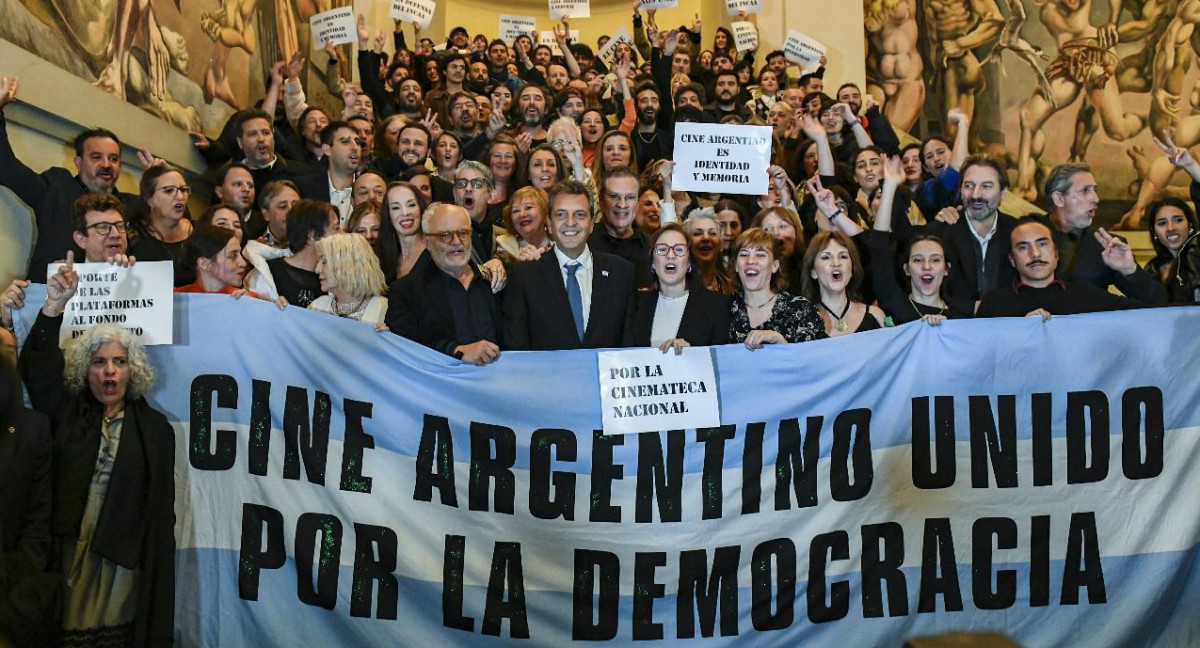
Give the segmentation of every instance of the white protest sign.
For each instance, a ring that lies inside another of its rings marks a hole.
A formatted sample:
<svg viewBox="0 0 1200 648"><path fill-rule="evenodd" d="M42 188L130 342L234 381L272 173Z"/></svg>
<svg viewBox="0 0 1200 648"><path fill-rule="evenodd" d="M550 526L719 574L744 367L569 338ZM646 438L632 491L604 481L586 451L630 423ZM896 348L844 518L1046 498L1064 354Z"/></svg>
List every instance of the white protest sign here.
<svg viewBox="0 0 1200 648"><path fill-rule="evenodd" d="M422 29L427 29L431 22L436 6L434 0L393 0L390 15L395 20L401 20L419 24Z"/></svg>
<svg viewBox="0 0 1200 648"><path fill-rule="evenodd" d="M173 343L173 287L174 277L172 261L140 262L129 268L106 263L80 263L73 266L79 277L79 289L67 304L60 336L60 346L98 324L112 324L128 330L145 345L164 345ZM61 264L48 264L47 277L56 274Z"/></svg>
<svg viewBox="0 0 1200 648"><path fill-rule="evenodd" d="M590 0L549 0L550 17L555 20L568 16L572 18L586 18L590 17Z"/></svg>
<svg viewBox="0 0 1200 648"><path fill-rule="evenodd" d="M539 31L538 45L547 45L551 50L553 56L558 56L562 55L553 31ZM569 31L568 37L570 42L574 43L579 41L579 31L573 29Z"/></svg>
<svg viewBox="0 0 1200 648"><path fill-rule="evenodd" d="M640 7L641 10L654 10L670 8L674 8L678 6L678 0L642 0Z"/></svg>
<svg viewBox="0 0 1200 648"><path fill-rule="evenodd" d="M751 195L761 195L767 193L772 140L771 126L728 125L682 122L675 126L673 189Z"/></svg>
<svg viewBox="0 0 1200 648"><path fill-rule="evenodd" d="M626 43L632 52L637 51L632 37L624 27L621 27L615 34L611 35L609 40L605 45L596 55L604 64L607 68L612 68L615 62L616 54L616 46L620 43Z"/></svg>
<svg viewBox="0 0 1200 648"><path fill-rule="evenodd" d="M763 4L762 0L726 0L727 10L729 16L735 16L744 11L745 13L750 14L760 13L763 8Z"/></svg>
<svg viewBox="0 0 1200 648"><path fill-rule="evenodd" d="M314 49L321 50L327 41L336 44L357 43L357 30L352 7L342 7L314 15L310 18L311 38Z"/></svg>
<svg viewBox="0 0 1200 648"><path fill-rule="evenodd" d="M818 42L794 30L790 30L784 46L784 52L787 59L801 63L805 68L817 65L826 52L826 47Z"/></svg>
<svg viewBox="0 0 1200 648"><path fill-rule="evenodd" d="M731 24L734 35L736 49L740 51L748 51L758 44L758 33L756 27L753 23L746 21L736 21Z"/></svg>
<svg viewBox="0 0 1200 648"><path fill-rule="evenodd" d="M683 354L664 353L654 348L597 353L604 431L607 435L720 426L720 417L711 350L701 348L684 348Z"/></svg>
<svg viewBox="0 0 1200 648"><path fill-rule="evenodd" d="M512 42L519 36L529 36L532 31L536 29L536 19L532 17L502 14L499 18L499 38L507 42Z"/></svg>

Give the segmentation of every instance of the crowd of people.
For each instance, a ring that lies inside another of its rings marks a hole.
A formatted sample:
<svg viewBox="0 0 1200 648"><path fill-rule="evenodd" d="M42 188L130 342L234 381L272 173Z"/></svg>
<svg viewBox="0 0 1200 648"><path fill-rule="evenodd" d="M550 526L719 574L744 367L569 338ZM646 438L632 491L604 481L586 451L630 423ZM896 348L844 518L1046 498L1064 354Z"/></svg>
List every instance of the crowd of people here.
<svg viewBox="0 0 1200 648"><path fill-rule="evenodd" d="M235 113L217 138L194 134L194 144L212 165L210 205L197 217L188 174L146 152L138 196L117 191L123 152L117 133L97 127L75 138L75 173L58 167L35 173L14 155L0 111L0 179L35 213L37 233L27 274L0 293L0 324L10 330L30 282L47 283L47 295L18 359L12 333L0 332L0 428L0 486L4 562L0 576L0 636L18 645L157 645L171 643L172 429L143 397L155 377L137 340L118 327L97 326L60 351L62 312L80 286L74 263L172 262L177 292L224 294L361 321L475 365L493 363L504 351L653 346L677 354L687 347L739 343L750 349L836 337L920 320L933 326L951 318L1057 315L1198 301L1200 274L1195 213L1187 203L1170 197L1151 206L1148 221L1156 256L1141 268L1126 241L1092 225L1099 203L1094 176L1085 164L1060 164L1045 179L1046 216L1013 218L999 211L1009 180L1000 162L968 151L968 116L952 110L946 120L957 132L905 146L869 95L851 82L826 91L823 67L804 73L781 52L739 52L723 27L705 44L700 22L661 31L655 11L633 12L634 46L619 43L607 67L588 44L568 42L568 21L555 28L558 52L524 35L510 43L454 28L443 50L414 30L414 48L397 21L392 55L359 17L358 85L336 79L341 51L328 47L330 83L344 101L340 113L309 104L300 78L307 63L298 57L275 64L261 106ZM763 195L704 195L674 188L673 127L680 122L769 125L774 144ZM1192 198L1200 193L1200 163L1168 140L1159 146L1193 178ZM19 82L3 79L0 110L17 99ZM47 264L66 258L58 272L47 277ZM22 380L35 412L22 407Z"/></svg>

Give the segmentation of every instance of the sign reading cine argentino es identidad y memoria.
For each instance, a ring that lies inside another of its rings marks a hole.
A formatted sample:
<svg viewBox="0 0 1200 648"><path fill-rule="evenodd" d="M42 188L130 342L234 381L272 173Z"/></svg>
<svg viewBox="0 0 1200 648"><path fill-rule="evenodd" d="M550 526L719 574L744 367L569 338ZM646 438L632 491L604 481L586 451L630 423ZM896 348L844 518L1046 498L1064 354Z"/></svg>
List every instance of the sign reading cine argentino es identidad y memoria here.
<svg viewBox="0 0 1200 648"><path fill-rule="evenodd" d="M310 19L313 49L320 50L327 41L337 45L357 42L357 34L354 15L352 7L341 7L314 15Z"/></svg>
<svg viewBox="0 0 1200 648"><path fill-rule="evenodd" d="M674 148L675 171L673 177L673 187L682 190L752 195L765 194L768 188L767 170L770 164L772 134L770 126L710 124L684 122L676 125Z"/></svg>

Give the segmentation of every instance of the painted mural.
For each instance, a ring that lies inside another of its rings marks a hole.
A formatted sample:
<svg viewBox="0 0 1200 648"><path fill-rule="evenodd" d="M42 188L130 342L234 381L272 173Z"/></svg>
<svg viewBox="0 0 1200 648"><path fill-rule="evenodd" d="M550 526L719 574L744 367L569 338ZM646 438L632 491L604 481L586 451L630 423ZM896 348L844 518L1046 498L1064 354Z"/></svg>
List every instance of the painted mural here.
<svg viewBox="0 0 1200 648"><path fill-rule="evenodd" d="M1055 164L1082 160L1092 165L1099 180L1108 222L1139 230L1145 205L1163 194L1186 196L1186 180L1153 143L1152 136L1172 138L1181 147L1200 145L1200 83L1192 69L1200 52L1200 0L864 0L867 47L868 91L876 97L895 126L919 137L942 131L946 112L956 106L972 115L971 136L974 147L1005 159L1015 194L1032 201L1039 201L1044 174Z"/></svg>
<svg viewBox="0 0 1200 648"><path fill-rule="evenodd" d="M249 107L264 94L264 82L274 61L285 60L298 50L306 55L309 48L308 19L313 15L350 0L0 0L0 37L22 47L92 83L96 87L121 98L187 131L218 131L227 117L238 109ZM305 85L316 90L325 84L309 83Z"/></svg>

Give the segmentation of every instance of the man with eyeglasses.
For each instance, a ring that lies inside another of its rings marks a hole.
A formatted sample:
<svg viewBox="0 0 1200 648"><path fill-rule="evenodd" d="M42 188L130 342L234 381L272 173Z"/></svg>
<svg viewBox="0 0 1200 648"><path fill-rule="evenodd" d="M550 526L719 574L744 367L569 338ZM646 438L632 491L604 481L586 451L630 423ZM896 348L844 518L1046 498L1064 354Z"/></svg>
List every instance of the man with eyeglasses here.
<svg viewBox="0 0 1200 648"><path fill-rule="evenodd" d="M613 169L606 175L604 185L601 189L599 202L602 212L601 227L594 230L587 242L592 251L613 254L630 262L634 268L635 285L640 288L650 286L649 249L649 239L635 224L635 216L640 190L640 181L638 176L630 167L622 166Z"/></svg>
<svg viewBox="0 0 1200 648"><path fill-rule="evenodd" d="M455 52L440 59L439 66L443 79L441 85L430 90L425 96L425 109L433 110L439 122L446 124L449 117L448 109L451 98L454 94L463 92L468 68L468 59L460 53Z"/></svg>
<svg viewBox="0 0 1200 648"><path fill-rule="evenodd" d="M16 157L8 138L6 120L3 115L4 107L16 101L19 82L17 78L0 80L0 185L7 187L32 209L36 227L36 235L26 274L30 282L45 283L47 264L64 257L67 250L74 249L72 226L72 203L82 195L93 193L115 195L123 205L126 212L133 213L142 203L137 196L115 190L122 168L121 144L116 135L104 129L90 129L79 134L74 140L75 156L73 161L78 173L74 175L68 170L60 167L52 167L39 174L25 165ZM148 166L154 161L150 158L141 161Z"/></svg>
<svg viewBox="0 0 1200 648"><path fill-rule="evenodd" d="M128 244L127 229L123 202L113 195L105 193L86 193L74 201L71 207L71 219L74 225L73 237L75 246L83 250L83 261L89 263L108 263L130 268L136 263L134 257L127 255ZM24 304L24 290L33 280L15 279L0 295L0 323L6 328L12 327L12 309L22 308ZM60 258L65 257L65 251L76 249L72 247L62 251Z"/></svg>
<svg viewBox="0 0 1200 648"><path fill-rule="evenodd" d="M425 210L421 221L424 239L433 263L422 265L391 285L388 294L388 310L384 320L391 332L471 364L484 365L495 361L500 354L501 326L498 303L487 278L478 265L471 262L471 219L464 208L435 202Z"/></svg>
<svg viewBox="0 0 1200 648"><path fill-rule="evenodd" d="M550 213L547 226L554 245L552 253L545 253L536 261L518 262L511 270L511 279L503 301L504 325L504 348L514 350L548 350L622 347L632 318L634 286L632 264L614 255L590 250L588 242L594 225L589 192L585 185L575 180L567 180L552 187L549 193Z"/></svg>

